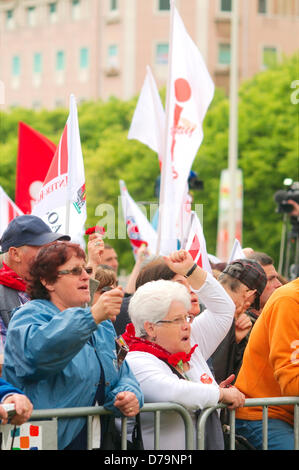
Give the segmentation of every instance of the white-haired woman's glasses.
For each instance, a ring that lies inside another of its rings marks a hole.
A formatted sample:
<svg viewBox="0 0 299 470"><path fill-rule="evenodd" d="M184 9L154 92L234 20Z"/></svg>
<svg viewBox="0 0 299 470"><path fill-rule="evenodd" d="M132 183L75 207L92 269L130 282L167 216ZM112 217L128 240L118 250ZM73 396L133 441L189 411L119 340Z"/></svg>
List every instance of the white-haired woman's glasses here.
<svg viewBox="0 0 299 470"><path fill-rule="evenodd" d="M155 322L156 325L159 324L163 323L168 324L173 324L180 325L186 323L192 323L194 319L194 315L188 315L190 314L179 317L178 317L172 320L162 320Z"/></svg>

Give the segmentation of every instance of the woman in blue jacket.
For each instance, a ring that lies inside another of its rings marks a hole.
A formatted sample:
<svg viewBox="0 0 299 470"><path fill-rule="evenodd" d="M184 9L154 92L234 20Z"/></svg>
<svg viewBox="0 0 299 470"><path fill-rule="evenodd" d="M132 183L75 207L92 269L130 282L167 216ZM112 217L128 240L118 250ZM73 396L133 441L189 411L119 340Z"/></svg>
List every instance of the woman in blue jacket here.
<svg viewBox="0 0 299 470"><path fill-rule="evenodd" d="M47 245L40 250L30 269L29 292L32 300L15 310L8 329L4 358L4 370L3 377L20 389L29 397L36 409L63 408L102 405L117 416L134 417L143 405L143 396L138 383L125 360L121 364L116 355L115 331L112 323L119 312L123 296L122 288L116 288L103 294L92 307L87 306L90 299L89 286L90 270L86 265L85 253L79 245L61 241ZM87 445L86 432L86 420L82 418L59 420L58 435L58 449L85 449ZM101 446L99 437L97 447Z"/></svg>

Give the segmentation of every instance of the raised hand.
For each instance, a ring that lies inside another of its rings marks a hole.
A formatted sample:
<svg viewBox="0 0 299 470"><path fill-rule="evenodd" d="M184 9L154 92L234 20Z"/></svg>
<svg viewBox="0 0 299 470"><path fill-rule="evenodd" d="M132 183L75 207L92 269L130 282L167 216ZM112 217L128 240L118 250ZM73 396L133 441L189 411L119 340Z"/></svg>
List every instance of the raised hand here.
<svg viewBox="0 0 299 470"><path fill-rule="evenodd" d="M122 287L119 286L115 288L102 294L91 308L91 312L95 321L97 324L105 320L110 320L115 321L117 315L119 314L124 294Z"/></svg>

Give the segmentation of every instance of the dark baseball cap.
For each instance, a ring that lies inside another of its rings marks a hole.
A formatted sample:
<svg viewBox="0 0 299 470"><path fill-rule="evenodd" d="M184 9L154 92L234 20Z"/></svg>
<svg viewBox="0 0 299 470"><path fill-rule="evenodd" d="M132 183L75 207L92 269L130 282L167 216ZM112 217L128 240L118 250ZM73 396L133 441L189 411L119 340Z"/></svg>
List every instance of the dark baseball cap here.
<svg viewBox="0 0 299 470"><path fill-rule="evenodd" d="M22 215L16 217L10 222L5 231L4 231L0 240L1 249L1 253L4 253L8 251L10 247L18 247L26 245L33 246L41 246L57 240L70 240L70 236L52 232L49 226L39 217L32 215Z"/></svg>
<svg viewBox="0 0 299 470"><path fill-rule="evenodd" d="M238 259L227 265L223 272L237 279L242 283L246 285L249 289L257 291L255 299L252 306L258 310L260 307L260 296L263 292L267 282L267 277L264 270L260 264L256 261L249 259L245 258L243 259Z"/></svg>

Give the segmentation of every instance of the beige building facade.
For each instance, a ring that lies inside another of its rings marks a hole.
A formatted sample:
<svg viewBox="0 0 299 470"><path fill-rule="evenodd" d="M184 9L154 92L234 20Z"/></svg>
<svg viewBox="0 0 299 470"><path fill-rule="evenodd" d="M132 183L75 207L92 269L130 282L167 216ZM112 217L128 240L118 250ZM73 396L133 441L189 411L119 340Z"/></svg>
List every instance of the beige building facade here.
<svg viewBox="0 0 299 470"><path fill-rule="evenodd" d="M86 100L107 99L112 96L127 100L139 93L145 77L146 66L150 65L159 87L166 85L168 69L169 25L169 0L0 0L0 109L19 106L37 109L43 108L52 109L62 106L68 106L69 96L72 92L79 102ZM299 0L239 0L239 74L240 82L265 69L274 62L299 50ZM223 87L228 93L229 85L231 12L232 0L176 0L175 4L190 35L201 51L216 86Z"/></svg>

